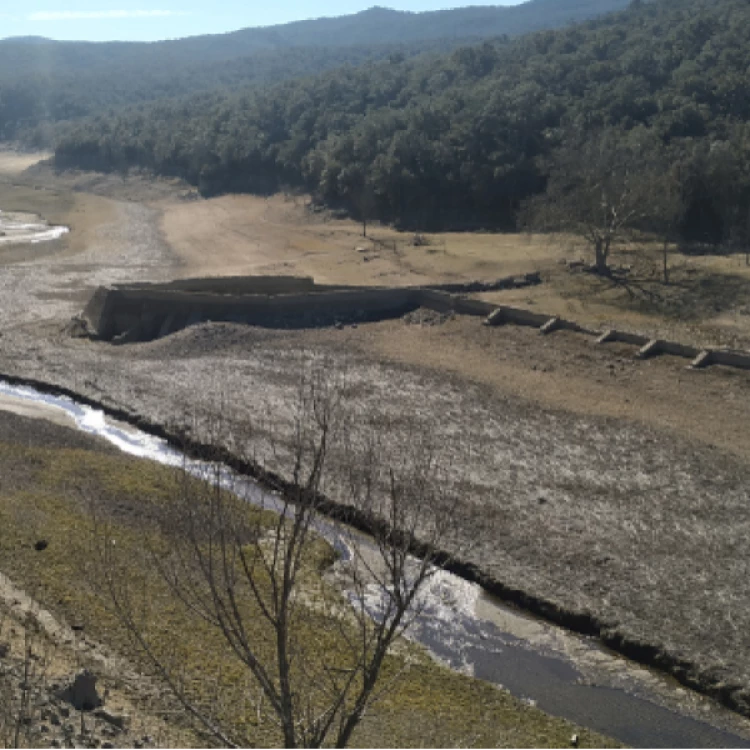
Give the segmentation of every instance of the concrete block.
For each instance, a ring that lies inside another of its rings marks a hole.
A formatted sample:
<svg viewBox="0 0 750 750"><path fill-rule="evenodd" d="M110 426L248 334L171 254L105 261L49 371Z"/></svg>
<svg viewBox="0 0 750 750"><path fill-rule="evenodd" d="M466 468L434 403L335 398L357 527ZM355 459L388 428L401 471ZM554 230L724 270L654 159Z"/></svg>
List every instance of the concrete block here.
<svg viewBox="0 0 750 750"><path fill-rule="evenodd" d="M503 308L498 308L488 315L488 317L482 322L486 325L493 326L497 326L502 325L505 321Z"/></svg>
<svg viewBox="0 0 750 750"><path fill-rule="evenodd" d="M711 363L733 367L746 370L750 370L750 353L739 351L721 349L712 351Z"/></svg>
<svg viewBox="0 0 750 750"><path fill-rule="evenodd" d="M702 368L711 364L712 358L712 352L709 350L702 350L695 358L691 363L689 367L693 369L697 369Z"/></svg>
<svg viewBox="0 0 750 750"><path fill-rule="evenodd" d="M662 342L657 339L652 339L645 344L638 352L636 356L642 360L659 353L661 349Z"/></svg>
<svg viewBox="0 0 750 750"><path fill-rule="evenodd" d="M560 327L561 321L559 317L552 317L539 329L540 333L545 335L552 332Z"/></svg>

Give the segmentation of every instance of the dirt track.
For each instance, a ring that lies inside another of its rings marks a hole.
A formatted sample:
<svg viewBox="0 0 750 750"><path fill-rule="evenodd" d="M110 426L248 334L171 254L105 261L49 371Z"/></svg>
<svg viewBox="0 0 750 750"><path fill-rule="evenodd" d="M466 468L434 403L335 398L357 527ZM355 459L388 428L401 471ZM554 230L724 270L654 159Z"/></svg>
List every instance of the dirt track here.
<svg viewBox="0 0 750 750"><path fill-rule="evenodd" d="M565 332L543 337L526 328L483 329L478 320L462 319L432 327L390 322L339 331L273 332L215 324L196 327L156 342L117 348L69 338L62 330L94 285L106 282L157 279L201 273L308 272L325 281L353 280L412 283L426 276L433 261L435 279L493 277L556 264L548 249L525 246L505 262L490 263L484 249L458 274L451 253L414 252L407 270L396 254L362 261L378 251L357 252L357 226L341 222L306 229L303 211L278 199L269 206L250 199L224 199L215 207L163 198L154 206L120 201L112 185L107 199L69 190L79 178L49 179L73 228L70 239L4 267L0 292L0 371L49 381L164 422L185 419L197 408L211 411L230 400L238 422L266 408L282 433L287 426L297 373L311 360L328 360L352 385L350 408L398 417L408 414L440 445L446 459L459 460L456 482L467 482L480 502L482 526L490 532L472 559L498 579L568 607L595 614L635 641L654 644L699 665L705 674L732 687L737 701L750 701L750 568L745 544L750 527L749 375L713 369L700 373L685 373L683 360L633 361L631 349L595 348L585 339ZM12 194L31 203L40 192L0 185L0 207ZM295 218L290 231L283 229L290 210ZM220 227L206 223L224 212ZM329 491L337 493L336 477L329 477Z"/></svg>

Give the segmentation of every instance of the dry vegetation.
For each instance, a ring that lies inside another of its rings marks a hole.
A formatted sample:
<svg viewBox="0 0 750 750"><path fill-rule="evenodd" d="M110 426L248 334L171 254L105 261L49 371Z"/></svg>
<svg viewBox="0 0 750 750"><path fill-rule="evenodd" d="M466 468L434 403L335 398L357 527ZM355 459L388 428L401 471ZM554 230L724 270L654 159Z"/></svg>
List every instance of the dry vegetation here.
<svg viewBox="0 0 750 750"><path fill-rule="evenodd" d="M255 743L276 746L280 740L276 725L257 703L257 692L218 633L180 603L157 573L147 549L172 545L150 522L180 480L170 470L124 458L98 442L43 421L4 415L0 429L0 521L4 530L0 543L0 567L64 623L75 624L85 634L76 641L68 626L51 639L56 654L45 674L39 677L40 688L60 681L82 666L89 666L101 676L111 695L106 704L131 714L138 734L148 734L157 746L203 745L207 737L195 733L149 674L149 666L103 598L90 568L98 559L92 553L92 519L89 502L95 496L99 523L107 523L120 551L122 583L138 593L139 615L155 649L168 663L179 663L182 683L191 698ZM438 667L417 648L405 645L385 664L386 675L403 672L404 660L411 666L355 735L356 745L380 744L386 736L393 745L564 746L574 729L564 721L549 718L490 686ZM336 655L335 633L313 608L303 620L308 639ZM583 743L598 745L606 742L602 737L578 730ZM255 619L257 641L265 642L261 617ZM49 544L42 552L33 548L39 538ZM130 735L113 740L118 743L133 741ZM34 736L32 744L44 743L44 737ZM22 638L23 629L16 623L17 638ZM327 645L318 641L333 638Z"/></svg>

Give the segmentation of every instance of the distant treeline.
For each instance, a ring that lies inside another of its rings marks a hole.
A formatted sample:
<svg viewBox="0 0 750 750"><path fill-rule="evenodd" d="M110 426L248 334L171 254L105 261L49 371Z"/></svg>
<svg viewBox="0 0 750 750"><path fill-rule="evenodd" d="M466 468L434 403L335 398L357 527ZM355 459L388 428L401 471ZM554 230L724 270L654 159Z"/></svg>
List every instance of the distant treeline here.
<svg viewBox="0 0 750 750"><path fill-rule="evenodd" d="M683 236L712 243L747 237L750 223L750 8L748 0L663 0L649 4L634 0L626 11L567 29L461 48L447 55L402 59L398 57L356 68L348 66L311 78L243 92L209 94L173 101L152 103L80 124L63 136L54 155L58 166L120 171L135 166L185 178L207 195L230 191L271 192L286 187L309 190L323 202L407 227L516 227L519 207L530 197L543 192L558 163L567 143L608 131L607 143L621 139L631 154L639 153L632 145L643 140L642 159L656 159L678 176L683 204L678 227ZM634 185L642 164L634 157L628 185ZM642 170L644 180L654 173L652 168Z"/></svg>

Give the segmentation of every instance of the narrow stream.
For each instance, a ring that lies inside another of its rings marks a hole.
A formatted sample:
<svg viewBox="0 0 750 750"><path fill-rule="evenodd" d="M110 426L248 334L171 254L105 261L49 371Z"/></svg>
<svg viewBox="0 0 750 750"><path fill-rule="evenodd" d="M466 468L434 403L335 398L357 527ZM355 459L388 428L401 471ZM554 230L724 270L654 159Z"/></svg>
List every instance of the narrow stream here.
<svg viewBox="0 0 750 750"><path fill-rule="evenodd" d="M636 747L750 747L750 723L670 679L603 649L597 642L525 614L488 597L479 587L445 571L438 571L423 592L423 612L409 635L450 667L505 688L518 697L535 704L548 713L560 716ZM188 466L198 473L204 463L187 461L182 453L160 439L106 417L103 412L62 397L47 395L28 387L14 386L0 380L0 408L24 410L32 408L66 414L74 427L107 440L125 453L172 466ZM281 507L273 496L248 480L240 480L242 492L266 507ZM321 520L320 531L340 549L344 543L334 525ZM238 479L226 468L226 481L237 487Z"/></svg>
<svg viewBox="0 0 750 750"><path fill-rule="evenodd" d="M69 228L65 226L51 226L42 218L34 214L19 212L8 212L0 211L0 246L5 244L28 243L34 244L57 239L68 232Z"/></svg>

